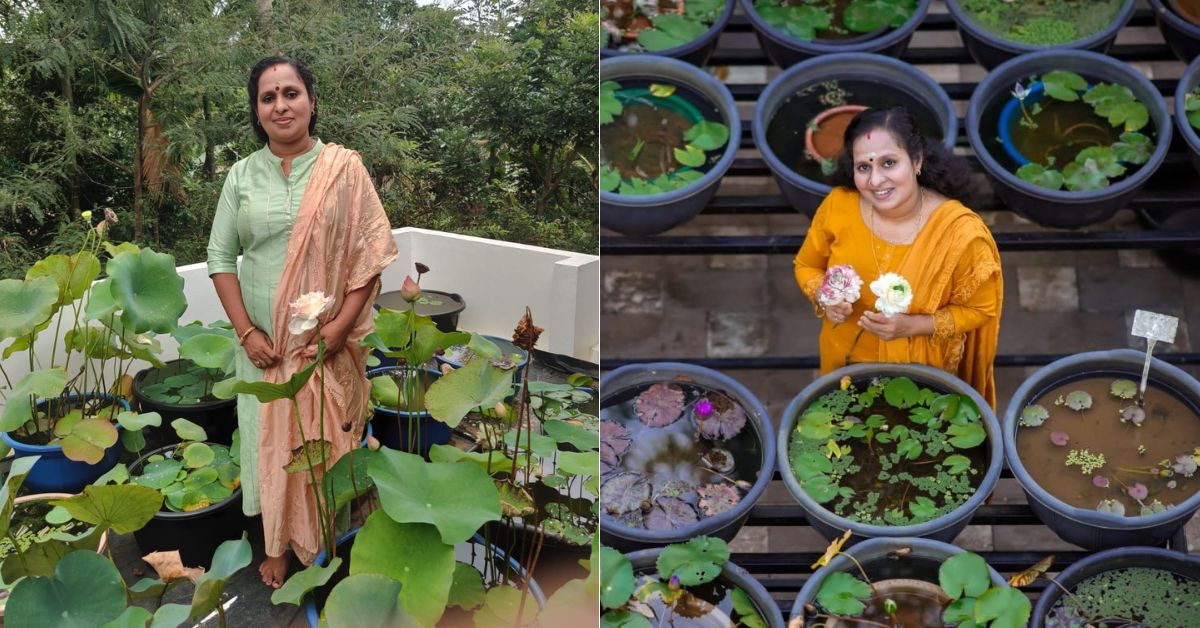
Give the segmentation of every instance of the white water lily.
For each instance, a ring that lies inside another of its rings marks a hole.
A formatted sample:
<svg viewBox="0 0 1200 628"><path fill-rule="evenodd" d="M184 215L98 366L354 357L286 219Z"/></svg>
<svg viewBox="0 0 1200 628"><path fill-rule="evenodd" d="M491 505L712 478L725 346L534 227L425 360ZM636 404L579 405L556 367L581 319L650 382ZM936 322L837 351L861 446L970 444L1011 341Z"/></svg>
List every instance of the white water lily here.
<svg viewBox="0 0 1200 628"><path fill-rule="evenodd" d="M875 303L875 309L890 318L896 314L907 312L913 298L912 288L907 280L898 274L889 272L882 275L870 284L870 289L878 298Z"/></svg>
<svg viewBox="0 0 1200 628"><path fill-rule="evenodd" d="M334 300L333 296L326 296L322 291L313 291L299 296L289 307L291 317L288 323L288 331L293 334L300 334L315 327L318 321L318 317L333 305Z"/></svg>

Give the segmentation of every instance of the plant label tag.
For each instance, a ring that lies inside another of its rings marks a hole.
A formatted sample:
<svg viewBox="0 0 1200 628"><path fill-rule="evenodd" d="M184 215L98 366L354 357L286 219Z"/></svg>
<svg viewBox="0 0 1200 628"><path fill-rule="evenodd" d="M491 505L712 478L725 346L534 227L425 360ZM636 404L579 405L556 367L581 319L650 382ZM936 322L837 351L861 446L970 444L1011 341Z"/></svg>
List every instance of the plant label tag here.
<svg viewBox="0 0 1200 628"><path fill-rule="evenodd" d="M1178 317L1141 310L1136 310L1132 327L1132 335L1145 338L1152 343L1159 342L1174 343L1178 325Z"/></svg>

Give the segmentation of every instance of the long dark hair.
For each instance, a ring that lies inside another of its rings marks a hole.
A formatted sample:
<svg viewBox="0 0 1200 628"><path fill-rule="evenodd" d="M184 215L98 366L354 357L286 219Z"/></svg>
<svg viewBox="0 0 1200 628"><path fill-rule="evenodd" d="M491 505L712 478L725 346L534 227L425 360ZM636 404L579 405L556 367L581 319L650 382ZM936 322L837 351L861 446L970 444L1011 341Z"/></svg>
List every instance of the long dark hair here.
<svg viewBox="0 0 1200 628"><path fill-rule="evenodd" d="M970 182L973 171L970 164L966 159L951 152L939 141L925 137L919 132L917 120L911 112L902 107L872 108L862 111L854 117L845 130L843 148L837 159L837 167L833 177L833 184L855 190L852 144L861 136L870 131L883 130L890 133L913 161L922 160L918 183L947 197L970 205L976 195L975 189Z"/></svg>
<svg viewBox="0 0 1200 628"><path fill-rule="evenodd" d="M314 77L305 63L295 57L284 55L278 55L265 58L256 63L252 69L248 80L249 110L253 131L261 142L266 143L270 140L258 118L256 106L259 93L259 81L265 70L276 65L285 64L292 66L303 81L310 100L314 100L314 109L309 121L308 132L310 136L314 136L317 122L317 113L315 104L316 94Z"/></svg>

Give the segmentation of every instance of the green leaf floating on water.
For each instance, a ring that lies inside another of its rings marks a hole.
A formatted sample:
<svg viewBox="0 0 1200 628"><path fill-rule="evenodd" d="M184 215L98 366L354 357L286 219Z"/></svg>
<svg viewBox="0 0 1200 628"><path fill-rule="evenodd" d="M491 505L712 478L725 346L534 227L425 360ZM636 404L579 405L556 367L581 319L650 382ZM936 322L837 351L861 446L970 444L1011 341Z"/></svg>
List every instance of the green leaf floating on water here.
<svg viewBox="0 0 1200 628"><path fill-rule="evenodd" d="M684 135L684 139L697 148L708 151L715 150L725 145L729 138L730 132L728 127L722 123L704 120L687 129Z"/></svg>
<svg viewBox="0 0 1200 628"><path fill-rule="evenodd" d="M833 613L852 616L857 615L865 609L864 601L870 597L871 589L869 585L848 573L839 571L828 574L822 581L817 594L817 602L824 608Z"/></svg>
<svg viewBox="0 0 1200 628"><path fill-rule="evenodd" d="M1155 147L1150 138L1141 133L1131 131L1121 134L1119 141L1110 146L1120 161L1132 164L1142 164L1148 161Z"/></svg>
<svg viewBox="0 0 1200 628"><path fill-rule="evenodd" d="M599 112L601 124L607 124L612 122L616 116L621 114L624 107L616 95L617 90L621 89L620 84L614 81L605 81L600 84Z"/></svg>
<svg viewBox="0 0 1200 628"><path fill-rule="evenodd" d="M951 437L949 440L950 444L959 449L968 449L979 445L985 441L987 435L984 427L978 423L971 423L963 425L951 425L947 430L947 434Z"/></svg>
<svg viewBox="0 0 1200 628"><path fill-rule="evenodd" d="M1081 76L1073 72L1065 71L1051 71L1041 77L1045 92L1050 97L1061 101L1068 102L1079 100L1079 92L1087 89L1087 81Z"/></svg>
<svg viewBox="0 0 1200 628"><path fill-rule="evenodd" d="M703 165L706 159L705 152L701 149L693 145L689 144L682 149L678 148L673 148L673 153L677 161L681 164L692 167L699 167Z"/></svg>
<svg viewBox="0 0 1200 628"><path fill-rule="evenodd" d="M618 551L607 547L600 547L600 588L601 602L604 608L612 609L621 607L627 602L634 589L634 575L629 559Z"/></svg>
<svg viewBox="0 0 1200 628"><path fill-rule="evenodd" d="M621 176L619 172L605 163L600 169L600 186L603 191L612 191L617 189L621 182Z"/></svg>
<svg viewBox="0 0 1200 628"><path fill-rule="evenodd" d="M653 18L653 28L640 31L637 37L638 43L648 50L654 52L660 51L676 47L692 41L707 32L708 26L692 18L672 13L660 13Z"/></svg>
<svg viewBox="0 0 1200 628"><path fill-rule="evenodd" d="M1072 391L1065 397L1065 405L1072 410L1081 411L1088 409L1092 406L1093 401L1090 394L1084 391Z"/></svg>
<svg viewBox="0 0 1200 628"><path fill-rule="evenodd" d="M868 33L887 26L897 28L903 25L913 14L916 8L916 0L853 0L845 9L842 16L842 20L848 29L857 33Z"/></svg>
<svg viewBox="0 0 1200 628"><path fill-rule="evenodd" d="M986 562L979 555L969 552L965 552L953 556L943 562L939 569L939 583L945 593L953 599L957 599L965 595L971 597L977 597L983 594L991 584L990 577Z"/></svg>
<svg viewBox="0 0 1200 628"><path fill-rule="evenodd" d="M941 463L949 473L954 474L962 473L969 469L971 465L970 459L965 456L958 454L947 456Z"/></svg>
<svg viewBox="0 0 1200 628"><path fill-rule="evenodd" d="M911 379L904 377L894 377L885 384L883 394L888 404L898 408L908 408L914 405L920 401L920 389Z"/></svg>
<svg viewBox="0 0 1200 628"><path fill-rule="evenodd" d="M1121 399L1132 399L1137 395L1138 389L1138 384L1130 380L1120 379L1113 382L1110 387L1110 394Z"/></svg>
<svg viewBox="0 0 1200 628"><path fill-rule="evenodd" d="M772 26L783 31L799 40L807 41L816 38L816 31L829 27L832 22L832 15L823 7L804 5L790 5L782 4L777 0L755 0L754 9L762 19Z"/></svg>
<svg viewBox="0 0 1200 628"><path fill-rule="evenodd" d="M1028 598L1017 589L1009 587L995 587L988 590L977 599L974 606L974 619L977 624L982 625L986 624L994 628L1021 628L1026 626L1031 613L1031 604Z"/></svg>
<svg viewBox="0 0 1200 628"><path fill-rule="evenodd" d="M684 586L695 586L713 581L720 574L722 566L729 560L729 550L727 544L720 539L702 536L694 538L682 544L672 544L663 549L656 562L656 567L662 579L669 579L673 576L678 576L680 584Z"/></svg>
<svg viewBox="0 0 1200 628"><path fill-rule="evenodd" d="M1022 410L1019 420L1019 425L1027 427L1036 427L1042 425L1049 417L1049 413L1046 408L1038 404L1030 404Z"/></svg>
<svg viewBox="0 0 1200 628"><path fill-rule="evenodd" d="M1041 187L1052 190L1056 190L1061 189L1064 184L1064 178L1062 172L1053 169L1049 169L1038 163L1031 162L1019 167L1015 174L1018 178Z"/></svg>

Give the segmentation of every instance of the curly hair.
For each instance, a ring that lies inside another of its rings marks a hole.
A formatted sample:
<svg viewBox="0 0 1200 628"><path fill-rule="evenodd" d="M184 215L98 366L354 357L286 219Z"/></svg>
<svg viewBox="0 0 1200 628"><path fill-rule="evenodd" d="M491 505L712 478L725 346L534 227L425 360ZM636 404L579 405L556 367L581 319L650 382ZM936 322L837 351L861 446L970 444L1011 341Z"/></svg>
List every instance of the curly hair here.
<svg viewBox="0 0 1200 628"><path fill-rule="evenodd" d="M259 91L259 81L262 75L268 68L285 63L293 67L304 84L309 98L314 101L314 110L309 120L308 131L310 136L315 135L317 116L315 105L316 94L314 77L312 73L304 62L294 57L286 55L278 55L265 58L256 63L250 74L247 87L250 117L253 131L261 142L266 143L270 140L258 118L256 108Z"/></svg>
<svg viewBox="0 0 1200 628"><path fill-rule="evenodd" d="M977 194L971 183L972 168L968 160L947 149L941 142L924 136L919 132L917 120L911 112L901 107L870 108L859 113L854 117L845 130L843 147L836 161L837 168L833 176L833 184L852 190L857 189L854 180L852 146L859 137L871 131L882 130L891 134L899 146L903 148L912 161L921 160L921 168L917 178L920 185L968 205Z"/></svg>

